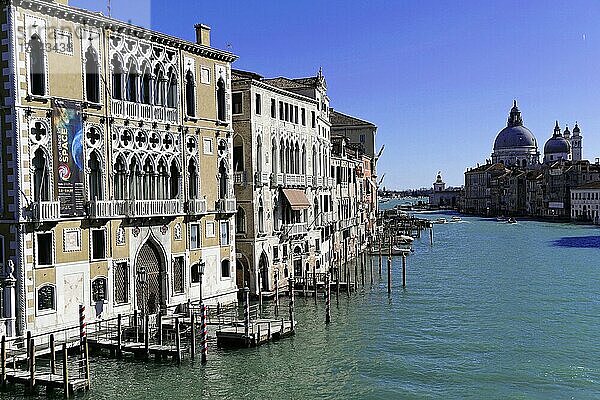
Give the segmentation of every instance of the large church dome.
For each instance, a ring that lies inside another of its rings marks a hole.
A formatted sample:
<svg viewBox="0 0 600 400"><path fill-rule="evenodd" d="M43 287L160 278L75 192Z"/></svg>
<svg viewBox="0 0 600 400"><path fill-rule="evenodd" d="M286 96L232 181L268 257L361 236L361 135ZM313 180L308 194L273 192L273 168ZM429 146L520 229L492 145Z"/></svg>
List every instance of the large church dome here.
<svg viewBox="0 0 600 400"><path fill-rule="evenodd" d="M535 148L537 145L536 140L532 132L523 125L521 114L517 106L515 101L509 115L507 126L498 133L494 143L494 150L507 149L525 147L530 147Z"/></svg>
<svg viewBox="0 0 600 400"><path fill-rule="evenodd" d="M536 139L532 132L524 126L520 111L515 100L511 109L507 122L507 126L498 133L495 140L492 155L492 163L501 163L507 166L530 167L539 163L539 153Z"/></svg>

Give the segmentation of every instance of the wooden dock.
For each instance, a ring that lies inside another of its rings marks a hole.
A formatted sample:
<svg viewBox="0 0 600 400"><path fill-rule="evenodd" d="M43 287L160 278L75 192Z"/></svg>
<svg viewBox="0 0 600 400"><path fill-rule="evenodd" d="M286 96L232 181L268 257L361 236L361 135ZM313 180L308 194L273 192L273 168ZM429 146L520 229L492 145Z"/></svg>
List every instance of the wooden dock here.
<svg viewBox="0 0 600 400"><path fill-rule="evenodd" d="M216 331L217 343L219 347L233 348L250 347L257 347L266 343L294 335L297 323L282 319L260 319L252 321L249 326L248 332L246 335L244 322L240 321L229 326L223 326Z"/></svg>

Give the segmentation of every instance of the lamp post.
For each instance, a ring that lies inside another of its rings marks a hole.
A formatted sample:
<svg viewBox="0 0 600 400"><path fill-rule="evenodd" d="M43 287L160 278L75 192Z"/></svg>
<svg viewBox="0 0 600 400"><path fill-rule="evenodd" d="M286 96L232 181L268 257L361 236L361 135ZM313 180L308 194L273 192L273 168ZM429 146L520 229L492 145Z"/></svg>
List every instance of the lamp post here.
<svg viewBox="0 0 600 400"><path fill-rule="evenodd" d="M142 286L142 308L141 310L144 316L146 313L148 308L147 299L146 287L147 285L147 277L148 279L147 272L145 266L141 266L138 270L138 279L140 283Z"/></svg>

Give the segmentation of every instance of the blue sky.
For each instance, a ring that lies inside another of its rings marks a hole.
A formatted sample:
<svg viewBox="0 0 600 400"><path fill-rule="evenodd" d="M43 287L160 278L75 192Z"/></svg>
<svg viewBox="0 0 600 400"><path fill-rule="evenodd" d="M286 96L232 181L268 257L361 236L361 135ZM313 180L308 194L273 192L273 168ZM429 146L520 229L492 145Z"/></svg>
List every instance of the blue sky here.
<svg viewBox="0 0 600 400"><path fill-rule="evenodd" d="M571 128L578 120L584 137L584 157L592 160L600 155L600 36L600 2L588 1L378 1L274 1L112 0L112 16L193 41L195 37L193 24L201 22L212 26L212 46L236 53L240 57L233 67L257 72L265 76L307 76L315 73L321 65L326 76L332 106L337 110L374 122L378 127L377 143L387 145L378 166L379 174L386 173L384 185L394 188L413 188L430 186L439 169L449 185L462 185L464 168L484 162L490 156L495 135L504 127L514 97L518 100L526 126L535 134L541 146L551 136L555 119ZM102 11L106 11L106 1L88 0L70 0L71 5Z"/></svg>

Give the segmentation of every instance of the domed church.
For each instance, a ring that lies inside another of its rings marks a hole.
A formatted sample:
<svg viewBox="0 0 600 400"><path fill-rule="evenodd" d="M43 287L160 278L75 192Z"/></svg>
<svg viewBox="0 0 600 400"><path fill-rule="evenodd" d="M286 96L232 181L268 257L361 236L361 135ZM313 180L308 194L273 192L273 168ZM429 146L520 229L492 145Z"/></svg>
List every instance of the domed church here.
<svg viewBox="0 0 600 400"><path fill-rule="evenodd" d="M582 140L581 131L577 123L575 125L572 136L568 126L567 126L562 134L558 121L556 121L553 135L546 143L544 147L544 163L552 163L560 160L569 161L567 160L580 161L582 158L582 148L581 150Z"/></svg>
<svg viewBox="0 0 600 400"><path fill-rule="evenodd" d="M515 99L508 118L507 126L499 132L495 140L492 156L492 163L502 163L507 166L530 167L539 164L539 153L536 139L532 132L523 125L523 120L519 108Z"/></svg>

